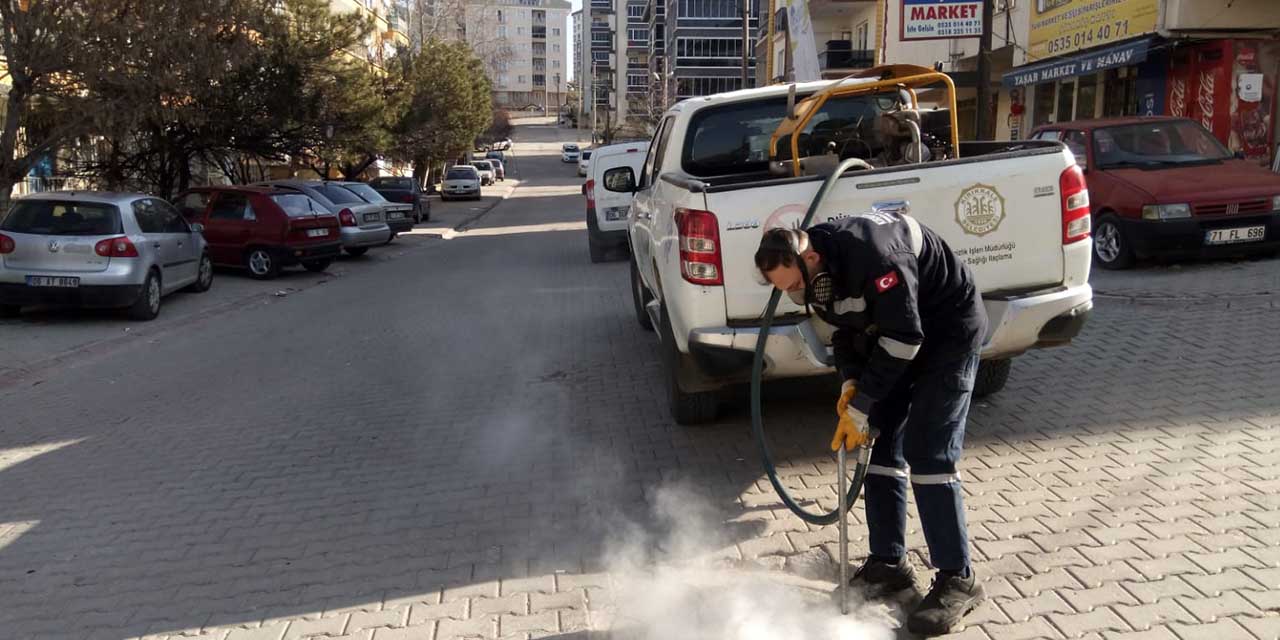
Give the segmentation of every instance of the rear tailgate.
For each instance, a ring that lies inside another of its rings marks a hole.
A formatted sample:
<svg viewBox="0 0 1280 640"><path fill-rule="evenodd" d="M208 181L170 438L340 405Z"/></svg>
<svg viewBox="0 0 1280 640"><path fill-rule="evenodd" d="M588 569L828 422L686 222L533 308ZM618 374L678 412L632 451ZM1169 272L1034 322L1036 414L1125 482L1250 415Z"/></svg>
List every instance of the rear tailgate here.
<svg viewBox="0 0 1280 640"><path fill-rule="evenodd" d="M940 235L955 252L970 265L983 292L1023 289L1060 284L1064 278L1061 207L1058 195L1058 178L1072 161L1062 152L1010 153L918 167L847 174L826 199L811 225L869 211L876 202L904 199L910 202L913 216ZM768 300L771 288L758 282L752 258L765 228L798 225L822 182L813 180L798 182L786 181L754 187L710 187L707 194L709 209L717 215L722 247L727 315L730 320L758 319ZM779 313L796 312L801 310L784 297Z"/></svg>

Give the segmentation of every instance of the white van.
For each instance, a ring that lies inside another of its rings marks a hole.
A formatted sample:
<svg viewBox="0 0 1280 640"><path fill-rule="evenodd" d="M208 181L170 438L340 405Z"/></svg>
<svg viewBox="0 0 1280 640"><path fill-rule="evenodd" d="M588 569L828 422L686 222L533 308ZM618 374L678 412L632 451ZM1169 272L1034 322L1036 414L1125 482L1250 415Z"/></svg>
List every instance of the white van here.
<svg viewBox="0 0 1280 640"><path fill-rule="evenodd" d="M604 189L600 182L604 173L610 169L625 166L631 167L634 173L639 174L650 141L639 141L604 146L592 150L584 191L587 199L586 210L590 255L592 262L604 262L610 249L625 249L627 245L627 217L633 195L629 193L621 193Z"/></svg>

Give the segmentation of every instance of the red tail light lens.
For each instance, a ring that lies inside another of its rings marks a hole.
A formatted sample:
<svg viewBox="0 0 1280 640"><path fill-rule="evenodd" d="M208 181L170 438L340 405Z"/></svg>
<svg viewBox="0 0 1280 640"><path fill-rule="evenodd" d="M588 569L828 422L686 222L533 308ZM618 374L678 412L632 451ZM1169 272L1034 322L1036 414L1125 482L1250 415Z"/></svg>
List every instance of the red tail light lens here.
<svg viewBox="0 0 1280 640"><path fill-rule="evenodd" d="M718 222L714 214L708 211L679 208L674 214L678 230L682 277L690 283L711 286L723 286L722 261L718 233Z"/></svg>
<svg viewBox="0 0 1280 640"><path fill-rule="evenodd" d="M354 213L349 209L344 208L339 213L339 218L341 226L352 227L357 226L357 222Z"/></svg>
<svg viewBox="0 0 1280 640"><path fill-rule="evenodd" d="M1062 244L1068 244L1089 238L1091 229L1090 203L1086 182L1082 171L1078 165L1073 165L1061 173L1060 182L1061 211L1063 228Z"/></svg>
<svg viewBox="0 0 1280 640"><path fill-rule="evenodd" d="M4 234L0 234L0 254L8 254L14 252L16 249L16 243L12 238Z"/></svg>
<svg viewBox="0 0 1280 640"><path fill-rule="evenodd" d="M590 210L595 208L594 189L594 179L590 179L586 181L585 190L585 195L587 199L587 206Z"/></svg>
<svg viewBox="0 0 1280 640"><path fill-rule="evenodd" d="M100 256L104 257L121 258L128 258L139 257L139 254L134 244L126 237L122 237L111 238L100 241L95 244L95 253Z"/></svg>
<svg viewBox="0 0 1280 640"><path fill-rule="evenodd" d="M401 197L400 201L404 203L414 203L416 196L411 193L410 194L406 194Z"/></svg>

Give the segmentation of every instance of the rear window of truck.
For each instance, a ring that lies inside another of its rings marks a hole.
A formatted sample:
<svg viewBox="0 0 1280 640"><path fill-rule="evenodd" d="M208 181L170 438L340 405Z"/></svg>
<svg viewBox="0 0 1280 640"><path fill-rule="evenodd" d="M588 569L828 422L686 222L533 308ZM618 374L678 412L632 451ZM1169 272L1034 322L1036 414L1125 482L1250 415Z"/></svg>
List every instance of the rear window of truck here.
<svg viewBox="0 0 1280 640"><path fill-rule="evenodd" d="M701 110L691 118L682 153L682 165L685 172L697 178L768 172L769 140L786 115L787 97L778 98L731 104ZM842 97L828 100L810 121L798 140L801 157L824 154L833 149L842 158L855 157L870 160L885 149L876 123L880 115L895 106L893 94L878 93ZM790 159L789 139L779 140L780 158ZM920 115L934 119L949 113L945 110L926 110Z"/></svg>

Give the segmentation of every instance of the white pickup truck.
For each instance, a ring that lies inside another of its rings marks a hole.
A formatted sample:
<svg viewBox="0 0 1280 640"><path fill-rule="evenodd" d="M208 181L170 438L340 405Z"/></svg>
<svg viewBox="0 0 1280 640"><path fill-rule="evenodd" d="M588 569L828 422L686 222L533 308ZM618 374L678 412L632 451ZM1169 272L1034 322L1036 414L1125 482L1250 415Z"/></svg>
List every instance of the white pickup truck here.
<svg viewBox="0 0 1280 640"><path fill-rule="evenodd" d="M670 406L677 423L692 424L715 419L720 389L748 380L760 322L772 289L758 281L752 258L765 228L800 223L824 176L778 176L778 162L770 172L770 138L790 109L789 86L774 86L685 100L672 107L662 118L638 176L627 166L611 170L602 179L604 189L635 192L627 225L632 256L631 283L637 319L646 329L658 328ZM1058 142L961 142L958 149L944 148L927 162L848 172L837 183L812 223L872 210L876 202L907 199L913 216L938 233L973 269L990 319L976 391L981 396L1003 388L1013 357L1034 348L1067 344L1079 333L1092 307L1092 291L1088 283L1091 253L1089 210L1084 179L1070 152ZM765 349L765 377L775 379L832 373L831 327L783 297ZM829 99L800 135L800 145L853 149L854 156L870 156L879 151L871 123L890 99L875 94ZM812 95L830 83L795 84L795 97Z"/></svg>

